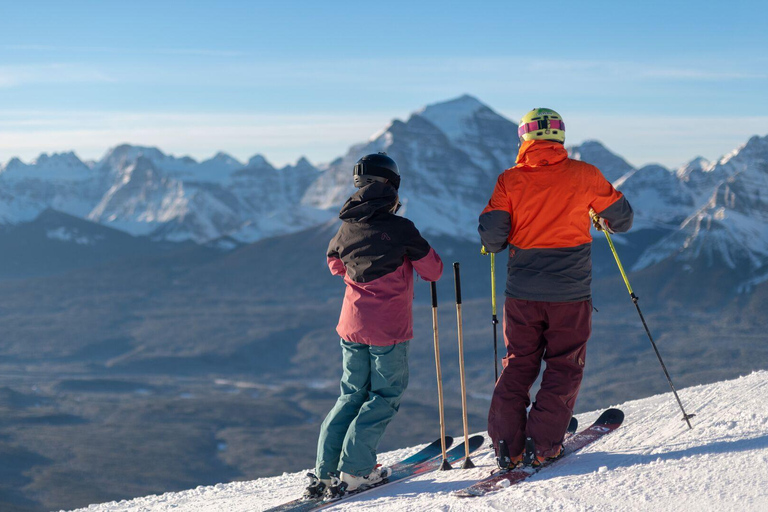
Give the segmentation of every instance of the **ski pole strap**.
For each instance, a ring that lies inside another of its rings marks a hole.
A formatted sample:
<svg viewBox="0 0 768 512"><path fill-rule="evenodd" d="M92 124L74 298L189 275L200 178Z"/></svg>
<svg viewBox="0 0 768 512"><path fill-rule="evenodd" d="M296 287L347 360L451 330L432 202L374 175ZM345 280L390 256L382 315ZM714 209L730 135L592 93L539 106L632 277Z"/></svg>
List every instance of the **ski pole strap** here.
<svg viewBox="0 0 768 512"><path fill-rule="evenodd" d="M456 302L457 305L461 305L462 302L461 297L461 286L460 277L459 262L454 262L453 267L454 271Z"/></svg>
<svg viewBox="0 0 768 512"><path fill-rule="evenodd" d="M430 282L432 307L436 309L438 305L437 303L437 299L436 282L432 281L434 282Z"/></svg>

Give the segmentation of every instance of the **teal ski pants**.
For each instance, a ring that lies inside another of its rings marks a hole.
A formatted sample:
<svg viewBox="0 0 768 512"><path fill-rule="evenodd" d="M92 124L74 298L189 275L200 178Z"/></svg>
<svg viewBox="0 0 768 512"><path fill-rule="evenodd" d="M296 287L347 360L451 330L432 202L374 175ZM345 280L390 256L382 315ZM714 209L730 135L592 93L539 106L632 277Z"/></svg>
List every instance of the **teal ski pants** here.
<svg viewBox="0 0 768 512"><path fill-rule="evenodd" d="M341 344L343 356L343 373L340 384L341 394L322 424L317 448L316 475L322 479L329 478L329 472L343 472L356 476L366 476L373 470L377 462L376 450L388 424L397 412L409 378L408 359L409 341L383 347L348 342L342 339Z"/></svg>

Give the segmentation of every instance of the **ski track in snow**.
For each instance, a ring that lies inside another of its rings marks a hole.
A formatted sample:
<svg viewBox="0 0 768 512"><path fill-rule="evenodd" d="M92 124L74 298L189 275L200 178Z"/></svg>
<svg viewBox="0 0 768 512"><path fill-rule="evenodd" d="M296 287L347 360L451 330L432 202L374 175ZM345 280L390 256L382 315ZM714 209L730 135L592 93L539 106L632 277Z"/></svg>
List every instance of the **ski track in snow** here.
<svg viewBox="0 0 768 512"><path fill-rule="evenodd" d="M328 510L459 511L467 510L490 511L496 510L611 511L669 510L682 511L718 510L768 511L768 371L761 371L735 380L683 389L679 393L687 412L698 414L692 421L694 429L689 431L681 419L682 414L670 393L618 405L626 414L625 422L617 431L522 482L484 497L456 498L451 493L467 486L489 473L495 464L488 445L471 456L478 468L461 470L428 473L403 482L391 484L338 504ZM125 501L93 505L80 511L150 512L167 511L212 512L240 512L264 510L295 498L303 492L305 471L246 482L235 482ZM412 447L380 455L380 463L391 463L415 452L419 447ZM578 415L581 428L587 428L602 410Z"/></svg>

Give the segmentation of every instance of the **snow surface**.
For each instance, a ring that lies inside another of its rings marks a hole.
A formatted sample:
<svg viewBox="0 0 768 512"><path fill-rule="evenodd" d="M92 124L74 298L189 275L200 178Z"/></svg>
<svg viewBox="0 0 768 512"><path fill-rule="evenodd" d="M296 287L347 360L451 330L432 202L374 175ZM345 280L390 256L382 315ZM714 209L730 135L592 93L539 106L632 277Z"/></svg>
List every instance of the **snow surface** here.
<svg viewBox="0 0 768 512"><path fill-rule="evenodd" d="M405 481L389 485L336 505L333 510L373 510L406 511L512 510L619 511L671 510L680 511L720 510L761 511L768 510L768 391L768 371L762 371L734 380L684 389L679 393L689 413L696 413L693 430L687 429L671 393L618 405L626 414L624 425L614 433L521 483L481 498L457 498L450 494L487 474L493 468L493 457L486 447L472 456L477 469L430 473ZM251 481L222 484L180 492L89 506L81 511L157 512L161 511L228 512L264 510L301 495L304 471ZM420 446L382 454L379 461L388 464L415 452ZM581 426L586 427L597 417L600 411L578 415Z"/></svg>

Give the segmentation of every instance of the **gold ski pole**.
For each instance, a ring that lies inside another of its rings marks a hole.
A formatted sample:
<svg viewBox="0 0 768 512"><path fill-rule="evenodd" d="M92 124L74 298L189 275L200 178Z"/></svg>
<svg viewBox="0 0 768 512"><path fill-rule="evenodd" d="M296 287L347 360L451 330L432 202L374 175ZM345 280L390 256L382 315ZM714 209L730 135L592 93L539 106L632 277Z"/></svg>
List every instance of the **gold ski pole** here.
<svg viewBox="0 0 768 512"><path fill-rule="evenodd" d="M432 314L434 345L438 393L439 418L440 422L440 433L443 461L440 470L450 470L452 465L447 461L446 448L446 440L444 416L444 407L442 381L441 364L439 345L437 307L437 298L436 283L431 281Z"/></svg>
<svg viewBox="0 0 768 512"><path fill-rule="evenodd" d="M468 435L468 420L464 364L463 349L463 335L461 303L461 291L459 263L453 263L454 271L458 334L459 365L460 369L461 397L462 402L465 454L465 459L462 465L462 469L466 469L475 467L470 458Z"/></svg>
<svg viewBox="0 0 768 512"><path fill-rule="evenodd" d="M604 233L617 264L627 289L641 319L643 325L667 379L670 387L679 406L683 414L682 420L686 422L690 429L693 429L690 420L696 414L687 414L676 390L672 382L671 378L645 320L638 303L639 297L634 293L610 235L608 231L599 227L600 218L594 209L590 208L589 214L595 224L596 228Z"/></svg>

